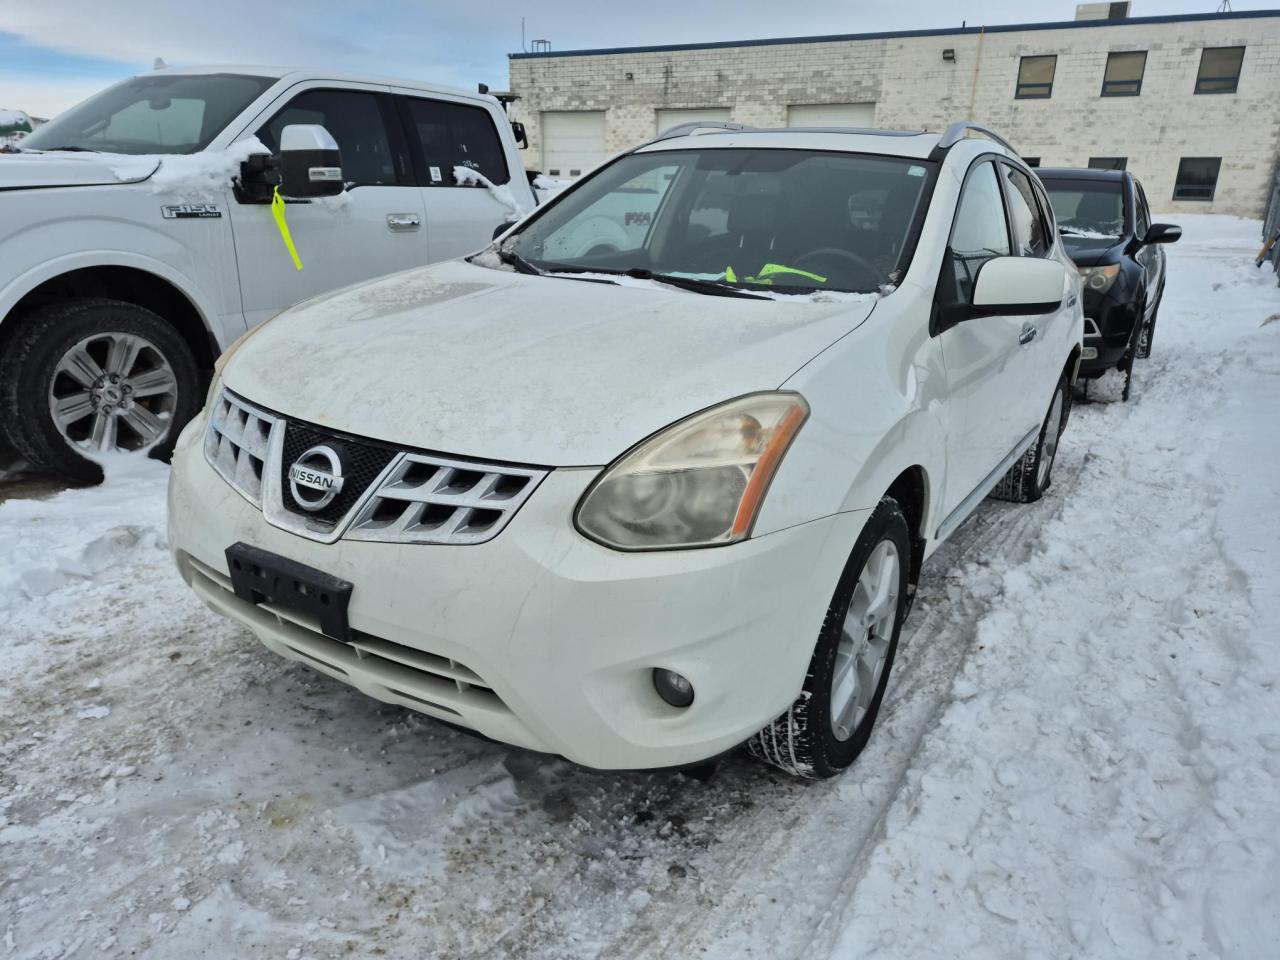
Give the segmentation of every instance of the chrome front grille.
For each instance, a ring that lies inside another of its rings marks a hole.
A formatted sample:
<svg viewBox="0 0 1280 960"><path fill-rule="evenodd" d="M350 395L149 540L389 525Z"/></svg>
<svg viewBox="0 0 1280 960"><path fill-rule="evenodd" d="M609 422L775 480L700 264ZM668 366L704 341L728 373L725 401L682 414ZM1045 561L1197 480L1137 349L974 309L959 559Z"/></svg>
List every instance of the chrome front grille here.
<svg viewBox="0 0 1280 960"><path fill-rule="evenodd" d="M403 454L376 490L360 508L346 535L348 539L375 540L421 543L481 543L497 535L545 475L545 471L507 466L500 467L419 454Z"/></svg>
<svg viewBox="0 0 1280 960"><path fill-rule="evenodd" d="M232 487L261 510L269 523L309 539L330 543L340 539L425 544L477 544L492 539L503 529L549 471L537 468L499 464L391 448L373 441L363 441L266 412L224 389L214 402L205 439L205 458ZM339 512L331 516L300 511L285 485L291 458L301 451L294 435L303 436L302 447L327 441L353 459L345 477L354 493L337 501ZM373 449L386 451L371 467L360 456Z"/></svg>
<svg viewBox="0 0 1280 960"><path fill-rule="evenodd" d="M205 452L208 462L231 486L256 506L262 507L263 478L269 453L272 432L280 422L278 418L249 404L224 389L214 403L205 440Z"/></svg>

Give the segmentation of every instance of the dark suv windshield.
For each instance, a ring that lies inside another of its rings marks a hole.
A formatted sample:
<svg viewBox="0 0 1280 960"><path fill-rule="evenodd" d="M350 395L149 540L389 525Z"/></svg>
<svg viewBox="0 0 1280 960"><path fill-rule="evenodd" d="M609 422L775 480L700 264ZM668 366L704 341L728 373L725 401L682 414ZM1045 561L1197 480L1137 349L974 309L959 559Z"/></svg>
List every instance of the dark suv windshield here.
<svg viewBox="0 0 1280 960"><path fill-rule="evenodd" d="M612 272L641 271L753 288L871 292L902 278L916 221L922 215L929 164L924 161L846 153L785 149L704 148L631 154L612 164L561 198L503 246L538 269Z"/></svg>
<svg viewBox="0 0 1280 960"><path fill-rule="evenodd" d="M1083 239L1113 240L1124 234L1125 223L1122 184L1120 180L1100 181L1042 178L1061 235Z"/></svg>
<svg viewBox="0 0 1280 960"><path fill-rule="evenodd" d="M226 74L186 75L157 74L129 79L108 89L51 120L21 142L24 150L70 149L125 154L187 154L202 151L227 124L275 81L269 78Z"/></svg>

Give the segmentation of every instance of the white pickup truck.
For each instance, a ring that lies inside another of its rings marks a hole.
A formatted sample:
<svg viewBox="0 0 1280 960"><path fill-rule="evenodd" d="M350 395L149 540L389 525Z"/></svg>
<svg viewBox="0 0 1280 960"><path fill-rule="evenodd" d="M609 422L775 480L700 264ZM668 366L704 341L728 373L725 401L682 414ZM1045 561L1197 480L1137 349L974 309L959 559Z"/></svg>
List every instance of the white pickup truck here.
<svg viewBox="0 0 1280 960"><path fill-rule="evenodd" d="M490 240L497 227L532 209L536 201L518 155L522 133L492 96L407 81L263 68L162 69L117 84L58 117L24 140L19 153L0 154L0 432L30 462L78 480L96 480L102 453L139 450L167 454L181 427L200 407L213 361L237 336L294 303L355 282L472 252ZM277 185L288 205L271 204Z"/></svg>

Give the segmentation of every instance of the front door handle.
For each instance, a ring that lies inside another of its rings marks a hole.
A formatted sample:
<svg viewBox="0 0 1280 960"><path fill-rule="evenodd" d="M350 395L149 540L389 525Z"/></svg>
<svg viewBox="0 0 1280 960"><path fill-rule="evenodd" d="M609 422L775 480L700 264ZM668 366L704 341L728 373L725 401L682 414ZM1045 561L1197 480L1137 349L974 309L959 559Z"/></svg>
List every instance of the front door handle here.
<svg viewBox="0 0 1280 960"><path fill-rule="evenodd" d="M1029 325L1023 327L1018 341L1020 345L1025 345L1034 340L1038 332L1036 327Z"/></svg>
<svg viewBox="0 0 1280 960"><path fill-rule="evenodd" d="M418 214L410 213L395 213L387 215L387 224L389 229L394 232L412 231L420 228L421 224L421 219Z"/></svg>

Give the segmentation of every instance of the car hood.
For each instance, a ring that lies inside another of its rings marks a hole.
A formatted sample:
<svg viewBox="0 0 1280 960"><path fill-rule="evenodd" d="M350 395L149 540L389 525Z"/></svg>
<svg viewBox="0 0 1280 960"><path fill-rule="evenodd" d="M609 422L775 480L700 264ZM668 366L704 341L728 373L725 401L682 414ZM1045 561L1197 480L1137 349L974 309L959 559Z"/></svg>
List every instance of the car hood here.
<svg viewBox="0 0 1280 960"><path fill-rule="evenodd" d="M111 185L140 182L150 177L160 165L160 160L153 156L130 157L121 155L88 153L54 152L50 153L20 153L0 156L0 190L6 190L82 186Z"/></svg>
<svg viewBox="0 0 1280 960"><path fill-rule="evenodd" d="M262 407L342 432L443 453L546 466L603 465L658 429L708 406L749 392L775 389L805 363L868 317L877 301L874 295L813 300L753 300L702 295L644 281L624 285L525 275L453 261L394 275L318 298L288 310L253 334L225 364L224 386Z"/></svg>
<svg viewBox="0 0 1280 960"><path fill-rule="evenodd" d="M1116 262L1125 246L1125 240L1113 238L1075 237L1064 234L1062 238L1064 250L1078 267L1088 267Z"/></svg>

